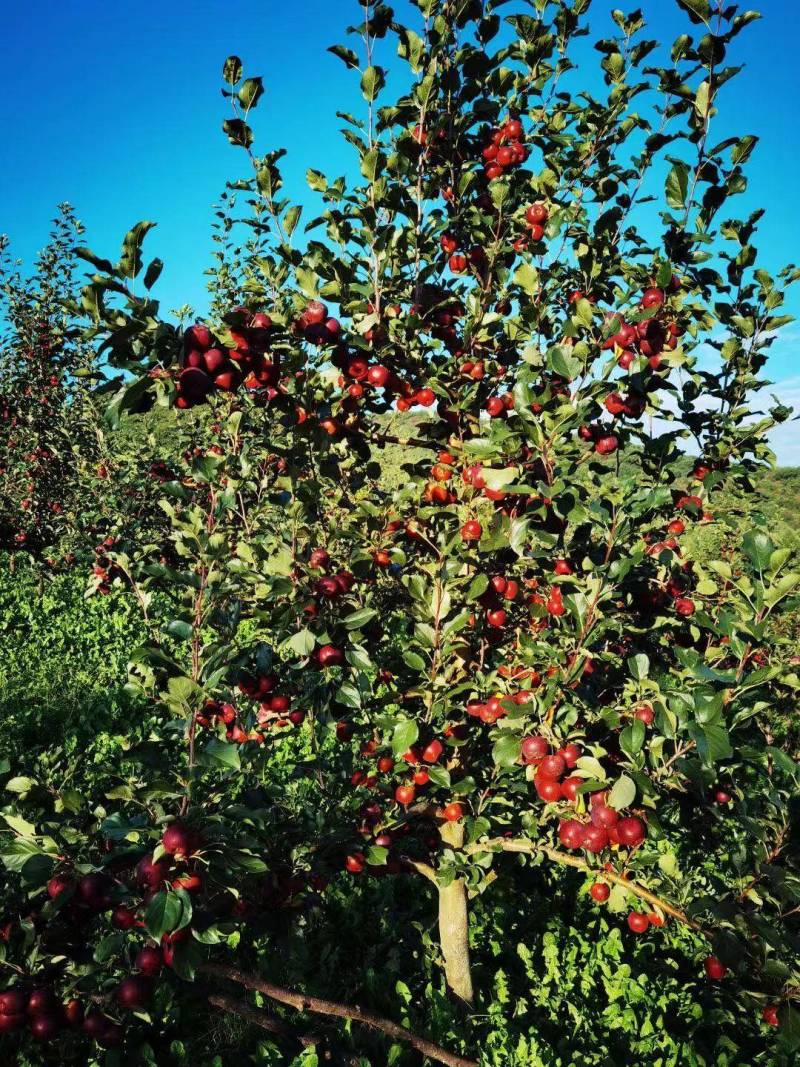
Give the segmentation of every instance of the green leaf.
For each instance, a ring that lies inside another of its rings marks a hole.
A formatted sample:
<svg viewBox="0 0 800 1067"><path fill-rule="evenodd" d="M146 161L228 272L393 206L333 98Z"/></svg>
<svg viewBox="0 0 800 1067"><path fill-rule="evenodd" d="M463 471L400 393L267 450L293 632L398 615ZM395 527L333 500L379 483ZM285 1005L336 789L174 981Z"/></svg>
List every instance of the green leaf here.
<svg viewBox="0 0 800 1067"><path fill-rule="evenodd" d="M358 56L354 51L342 45L338 45L329 46L328 51L342 60L349 69L357 69L359 65Z"/></svg>
<svg viewBox="0 0 800 1067"><path fill-rule="evenodd" d="M709 111L710 95L710 86L708 81L703 81L698 88L695 100L695 109L697 113L701 118L705 119Z"/></svg>
<svg viewBox="0 0 800 1067"><path fill-rule="evenodd" d="M361 695L357 687L351 683L347 682L341 685L334 695L334 699L339 703L346 707L355 709L361 707Z"/></svg>
<svg viewBox="0 0 800 1067"><path fill-rule="evenodd" d="M621 731L619 739L620 747L628 756L633 757L641 750L645 737L645 726L643 722L636 720Z"/></svg>
<svg viewBox="0 0 800 1067"><path fill-rule="evenodd" d="M228 137L231 144L249 149L253 142L253 135L252 130L249 125L240 119L227 119L223 121L223 131Z"/></svg>
<svg viewBox="0 0 800 1067"><path fill-rule="evenodd" d="M564 346L555 346L548 351L548 363L553 372L569 382L574 380L580 372L582 365L580 361L573 356L568 348Z"/></svg>
<svg viewBox="0 0 800 1067"><path fill-rule="evenodd" d="M422 672L426 670L426 663L422 656L415 652L407 649L403 654L404 661L413 671Z"/></svg>
<svg viewBox="0 0 800 1067"><path fill-rule="evenodd" d="M223 78L229 85L233 86L241 79L243 71L243 67L241 59L235 55L231 55L225 60L222 73Z"/></svg>
<svg viewBox="0 0 800 1067"><path fill-rule="evenodd" d="M159 258L154 258L147 267L143 280L144 287L149 291L158 279L163 269L163 261Z"/></svg>
<svg viewBox="0 0 800 1067"><path fill-rule="evenodd" d="M18 794L23 794L28 792L37 784L34 779L24 776L18 776L12 778L5 783L5 789L10 792Z"/></svg>
<svg viewBox="0 0 800 1067"><path fill-rule="evenodd" d="M247 78L238 91L238 98L245 110L249 110L256 107L264 91L262 77Z"/></svg>
<svg viewBox="0 0 800 1067"><path fill-rule="evenodd" d="M689 16L692 22L697 24L702 23L708 25L710 17L710 7L709 0L677 0L678 5L685 10Z"/></svg>
<svg viewBox="0 0 800 1067"><path fill-rule="evenodd" d="M143 265L141 254L142 243L146 235L156 224L149 221L143 221L138 223L128 232L123 240L123 245L121 257L117 267L120 274L131 279L137 276Z"/></svg>
<svg viewBox="0 0 800 1067"><path fill-rule="evenodd" d="M401 755L408 751L416 742L419 735L419 731L417 723L412 720L404 719L397 721L392 735L391 744L392 750L395 756Z"/></svg>
<svg viewBox="0 0 800 1067"><path fill-rule="evenodd" d="M644 680L648 675L650 665L648 655L641 653L630 656L627 662L629 671L634 679L638 681Z"/></svg>
<svg viewBox="0 0 800 1067"><path fill-rule="evenodd" d="M365 153L362 157L360 167L362 175L370 182L375 181L377 174L385 168L386 158L377 148L373 148Z"/></svg>
<svg viewBox="0 0 800 1067"><path fill-rule="evenodd" d="M513 276L514 282L527 294L532 297L538 292L539 286L539 273L530 263L522 263L517 268Z"/></svg>
<svg viewBox="0 0 800 1067"><path fill-rule="evenodd" d="M306 179L309 186L313 191L325 192L328 187L328 182L326 177L320 172L309 168L306 173Z"/></svg>
<svg viewBox="0 0 800 1067"><path fill-rule="evenodd" d="M363 72L361 80L361 89L365 99L370 102L374 101L377 96L385 84L385 74L382 68L377 66L370 66Z"/></svg>
<svg viewBox="0 0 800 1067"><path fill-rule="evenodd" d="M769 567L771 557L775 547L768 535L760 530L746 532L742 542L742 547L746 555L755 568L761 573Z"/></svg>
<svg viewBox="0 0 800 1067"><path fill-rule="evenodd" d="M466 600L469 602L476 600L486 592L489 584L489 576L484 573L479 573L473 578L468 587L466 593Z"/></svg>
<svg viewBox="0 0 800 1067"><path fill-rule="evenodd" d="M668 205L675 210L681 210L685 209L689 182L689 166L683 163L675 163L669 173L666 182L666 197Z"/></svg>
<svg viewBox="0 0 800 1067"><path fill-rule="evenodd" d="M343 618L342 622L349 629L356 629L361 628L367 623L373 620L377 616L377 612L371 608L363 608Z"/></svg>
<svg viewBox="0 0 800 1067"><path fill-rule="evenodd" d="M504 733L498 739L493 746L492 751L492 757L495 764L502 767L509 767L517 763L520 757L521 749L521 739L518 734Z"/></svg>
<svg viewBox="0 0 800 1067"><path fill-rule="evenodd" d="M315 647L315 638L313 633L309 629L304 628L291 636L284 644L284 647L295 654L296 656L304 658L309 656Z"/></svg>
<svg viewBox="0 0 800 1067"><path fill-rule="evenodd" d="M608 796L608 805L616 810L621 810L631 806L636 796L636 786L632 779L623 774L614 784Z"/></svg>
<svg viewBox="0 0 800 1067"><path fill-rule="evenodd" d="M187 926L191 919L192 911L191 899L185 890L171 891L159 891L152 899L145 912L145 925L149 933L155 940L159 940L165 935Z"/></svg>
<svg viewBox="0 0 800 1067"><path fill-rule="evenodd" d="M239 750L237 745L225 742L216 737L210 739L198 753L198 763L202 766L213 768L222 768L232 770L239 770L241 766Z"/></svg>

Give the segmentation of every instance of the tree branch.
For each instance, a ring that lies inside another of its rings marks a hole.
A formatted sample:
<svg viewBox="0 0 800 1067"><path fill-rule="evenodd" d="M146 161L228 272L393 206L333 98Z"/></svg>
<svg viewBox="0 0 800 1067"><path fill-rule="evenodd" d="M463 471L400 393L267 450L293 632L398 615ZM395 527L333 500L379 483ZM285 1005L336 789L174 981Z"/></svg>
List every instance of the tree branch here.
<svg viewBox="0 0 800 1067"><path fill-rule="evenodd" d="M246 974L233 967L224 964L208 963L199 968L202 972L235 982L249 989L255 990L272 999L290 1006L297 1010L348 1019L381 1032L392 1038L406 1043L431 1059L448 1067L478 1067L477 1062L451 1053L437 1045L413 1033L404 1027L367 1010L333 1001L287 990L250 974Z"/></svg>
<svg viewBox="0 0 800 1067"><path fill-rule="evenodd" d="M519 853L542 854L557 863L600 876L608 882L622 886L625 890L656 907L677 921L708 937L702 926L677 907L640 885L617 873L592 867L582 858L565 853L549 846L522 839L497 838L475 843L466 847L464 851L469 854L488 852L506 851Z"/></svg>
<svg viewBox="0 0 800 1067"><path fill-rule="evenodd" d="M293 1039L305 1046L314 1046L320 1042L321 1038L311 1033L302 1034L296 1032L279 1020L259 1010L244 1002L222 993L208 994L208 1003L229 1013L237 1015L253 1025L257 1026L277 1036Z"/></svg>

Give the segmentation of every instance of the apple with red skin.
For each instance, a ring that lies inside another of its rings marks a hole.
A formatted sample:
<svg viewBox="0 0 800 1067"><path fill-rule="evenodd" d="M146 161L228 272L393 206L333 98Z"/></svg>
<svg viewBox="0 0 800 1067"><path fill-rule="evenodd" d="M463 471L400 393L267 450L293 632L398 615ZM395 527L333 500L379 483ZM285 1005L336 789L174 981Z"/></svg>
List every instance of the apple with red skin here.
<svg viewBox="0 0 800 1067"><path fill-rule="evenodd" d="M461 253L457 253L450 256L448 263L451 272L455 274L462 274L466 272L468 264L467 257Z"/></svg>
<svg viewBox="0 0 800 1067"><path fill-rule="evenodd" d="M321 324L329 317L326 305L320 301L316 300L311 300L302 315L308 325L317 325Z"/></svg>
<svg viewBox="0 0 800 1067"><path fill-rule="evenodd" d="M709 955L704 962L704 970L709 980L714 981L721 981L727 973L727 968L715 955Z"/></svg>
<svg viewBox="0 0 800 1067"><path fill-rule="evenodd" d="M422 760L432 764L437 762L443 753L443 744L438 740L434 739L426 746L422 753Z"/></svg>
<svg viewBox="0 0 800 1067"><path fill-rule="evenodd" d="M72 998L63 1005L63 1012L64 1018L68 1025L74 1027L81 1026L84 1020L85 1014L85 1010L83 1004L77 998Z"/></svg>
<svg viewBox="0 0 800 1067"><path fill-rule="evenodd" d="M592 853L599 853L609 845L609 835L607 830L602 827L591 824L585 827L583 846L586 850Z"/></svg>
<svg viewBox="0 0 800 1067"><path fill-rule="evenodd" d="M634 718L642 722L647 726L652 725L655 716L652 706L645 704L641 704L635 709Z"/></svg>
<svg viewBox="0 0 800 1067"><path fill-rule="evenodd" d="M629 847L636 847L644 841L646 836L646 827L642 820L634 816L630 816L620 819L616 824L616 829L620 843Z"/></svg>
<svg viewBox="0 0 800 1067"><path fill-rule="evenodd" d="M345 862L345 867L348 872L354 874L359 874L363 872L366 864L365 858L363 853L358 852L347 856Z"/></svg>
<svg viewBox="0 0 800 1067"><path fill-rule="evenodd" d="M109 900L108 896L109 888L109 882L107 876L101 873L93 873L84 876L78 881L76 894L79 901L94 910L100 911L108 907Z"/></svg>
<svg viewBox="0 0 800 1067"><path fill-rule="evenodd" d="M213 340L211 332L208 325L197 323L187 329L184 335L184 344L186 351L204 351L211 347Z"/></svg>
<svg viewBox="0 0 800 1067"><path fill-rule="evenodd" d="M28 997L27 1010L29 1015L40 1015L55 1014L62 1006L52 990L48 988L34 989Z"/></svg>
<svg viewBox="0 0 800 1067"><path fill-rule="evenodd" d="M62 1028L62 1019L58 1013L43 1013L32 1018L29 1023L29 1028L30 1032L35 1039L45 1042L53 1040L60 1032Z"/></svg>
<svg viewBox="0 0 800 1067"><path fill-rule="evenodd" d="M124 1039L124 1032L121 1025L108 1019L107 1024L97 1039L100 1046L106 1049L116 1048L120 1046Z"/></svg>
<svg viewBox="0 0 800 1067"><path fill-rule="evenodd" d="M149 1002L153 993L152 983L149 978L140 974L130 976L122 980L116 991L116 998L122 1008L129 1010L142 1010Z"/></svg>
<svg viewBox="0 0 800 1067"><path fill-rule="evenodd" d="M674 603L675 609L679 616L689 618L695 613L696 607L694 601L686 597L677 597Z"/></svg>
<svg viewBox="0 0 800 1067"><path fill-rule="evenodd" d="M167 854L173 856L177 859L182 859L196 851L198 842L196 833L181 823L176 822L169 825L163 832L161 841L162 847Z"/></svg>
<svg viewBox="0 0 800 1067"><path fill-rule="evenodd" d="M114 927L120 930L129 930L136 926L137 920L136 910L124 905L119 905L113 909L111 920Z"/></svg>
<svg viewBox="0 0 800 1067"><path fill-rule="evenodd" d="M525 214L526 222L532 225L536 224L540 225L546 222L549 217L549 211L545 204L539 202L531 205L527 208Z"/></svg>
<svg viewBox="0 0 800 1067"><path fill-rule="evenodd" d="M50 899L55 900L63 893L72 888L73 883L72 879L65 875L56 875L47 882L47 893Z"/></svg>
<svg viewBox="0 0 800 1067"><path fill-rule="evenodd" d="M480 540L483 531L480 523L476 520L469 520L462 525L460 533L462 540L466 542Z"/></svg>
<svg viewBox="0 0 800 1067"><path fill-rule="evenodd" d="M450 802L442 810L442 815L445 820L449 822L456 822L462 819L464 814L463 806L457 802Z"/></svg>
<svg viewBox="0 0 800 1067"><path fill-rule="evenodd" d="M413 803L415 796L415 789L413 785L400 785L395 790L395 799L397 803L403 806L408 806Z"/></svg>
<svg viewBox="0 0 800 1067"><path fill-rule="evenodd" d="M775 1027L779 1025L778 1009L777 1005L766 1005L762 1012L762 1018L765 1023L770 1026Z"/></svg>
<svg viewBox="0 0 800 1067"><path fill-rule="evenodd" d="M560 783L562 796L564 799L574 803L577 799L578 795L578 789L584 784L584 779L576 776L571 776L566 778Z"/></svg>
<svg viewBox="0 0 800 1067"><path fill-rule="evenodd" d="M615 453L619 445L619 441L616 435L612 434L607 434L599 437L595 442L594 447L595 452L601 455L609 455Z"/></svg>
<svg viewBox="0 0 800 1067"><path fill-rule="evenodd" d="M647 931L650 924L648 917L644 914L639 912L631 912L627 918L627 923L631 931L637 934L641 934Z"/></svg>
<svg viewBox="0 0 800 1067"><path fill-rule="evenodd" d="M11 989L0 993L0 1014L12 1016L16 1015L23 1014L27 1011L28 1003L28 994L18 989Z"/></svg>
<svg viewBox="0 0 800 1067"><path fill-rule="evenodd" d="M652 287L645 290L642 297L641 304L643 308L659 307L664 304L666 297L662 289Z"/></svg>
<svg viewBox="0 0 800 1067"><path fill-rule="evenodd" d="M586 827L581 823L576 820L571 819L560 821L558 829L558 835L560 843L565 847L572 850L576 850L583 847L585 841Z"/></svg>
<svg viewBox="0 0 800 1067"><path fill-rule="evenodd" d="M536 762L547 756L550 751L550 743L542 736L535 735L523 738L521 745L521 755L524 763L529 764Z"/></svg>
<svg viewBox="0 0 800 1067"><path fill-rule="evenodd" d="M140 950L135 959L134 964L136 970L149 977L154 977L159 974L164 964L164 956L161 948L154 945L146 945Z"/></svg>
<svg viewBox="0 0 800 1067"><path fill-rule="evenodd" d="M344 662L344 655L341 650L332 645L328 644L322 646L316 650L315 655L316 662L321 669L339 666Z"/></svg>
<svg viewBox="0 0 800 1067"><path fill-rule="evenodd" d="M570 742L561 749L558 753L565 761L567 768L574 768L582 753L582 748L573 742Z"/></svg>
<svg viewBox="0 0 800 1067"><path fill-rule="evenodd" d="M540 763L538 772L541 776L555 779L559 779L566 771L566 761L562 755L557 753L552 755L548 755L543 758Z"/></svg>
<svg viewBox="0 0 800 1067"><path fill-rule="evenodd" d="M391 376L391 373L388 368L380 364L376 364L369 367L366 377L368 382L375 387L380 388L385 388Z"/></svg>
<svg viewBox="0 0 800 1067"><path fill-rule="evenodd" d="M599 903L604 903L609 899L610 893L610 888L606 883L600 882L595 882L590 889L590 894L595 901Z"/></svg>
<svg viewBox="0 0 800 1067"><path fill-rule="evenodd" d="M2 1013L0 1016L0 1034L16 1032L24 1028L28 1021L27 1016L21 1013L13 1014Z"/></svg>

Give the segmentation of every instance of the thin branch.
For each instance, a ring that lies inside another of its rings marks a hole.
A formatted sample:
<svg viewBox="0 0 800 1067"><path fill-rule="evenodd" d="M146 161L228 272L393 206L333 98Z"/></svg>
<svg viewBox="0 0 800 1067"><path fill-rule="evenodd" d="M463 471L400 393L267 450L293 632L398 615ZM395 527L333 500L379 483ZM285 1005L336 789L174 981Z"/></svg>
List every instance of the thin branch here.
<svg viewBox="0 0 800 1067"><path fill-rule="evenodd" d="M432 1060L450 1067L478 1067L477 1062L451 1053L400 1025L356 1005L350 1005L291 991L268 982L254 975L246 974L233 967L221 964L208 963L201 966L200 971L235 982L249 989L255 990L272 999L301 1011L344 1018L379 1031L396 1040L404 1042Z"/></svg>
<svg viewBox="0 0 800 1067"><path fill-rule="evenodd" d="M207 1000L213 1006L240 1017L253 1025L257 1026L277 1036L295 1040L305 1046L313 1046L321 1042L321 1038L311 1033L298 1033L278 1019L226 994L216 993L208 995Z"/></svg>
<svg viewBox="0 0 800 1067"><path fill-rule="evenodd" d="M544 854L554 862L596 875L611 883L622 886L625 890L656 907L671 917L699 933L708 936L702 926L677 907L635 882L623 876L607 870L592 867L582 858L565 853L549 846L524 839L513 839L495 838L469 845L463 850L467 853L506 851L519 853Z"/></svg>

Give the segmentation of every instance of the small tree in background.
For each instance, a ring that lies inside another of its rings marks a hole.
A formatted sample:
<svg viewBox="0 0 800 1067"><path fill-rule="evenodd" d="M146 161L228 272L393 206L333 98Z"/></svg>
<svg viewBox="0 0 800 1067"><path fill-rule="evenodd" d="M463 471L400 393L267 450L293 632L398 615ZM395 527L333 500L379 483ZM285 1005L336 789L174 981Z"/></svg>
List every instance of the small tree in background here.
<svg viewBox="0 0 800 1067"><path fill-rule="evenodd" d="M70 548L70 532L79 524L82 507L82 472L92 464L99 450L94 429L98 421L90 394L93 353L80 339L80 332L67 307L70 296L77 293L75 244L83 230L68 205L61 206L46 248L38 257L34 277L26 279L11 259L7 243L1 245L0 278L4 326L0 351L0 432L2 436L2 464L0 468L0 541L3 547L42 558Z"/></svg>

